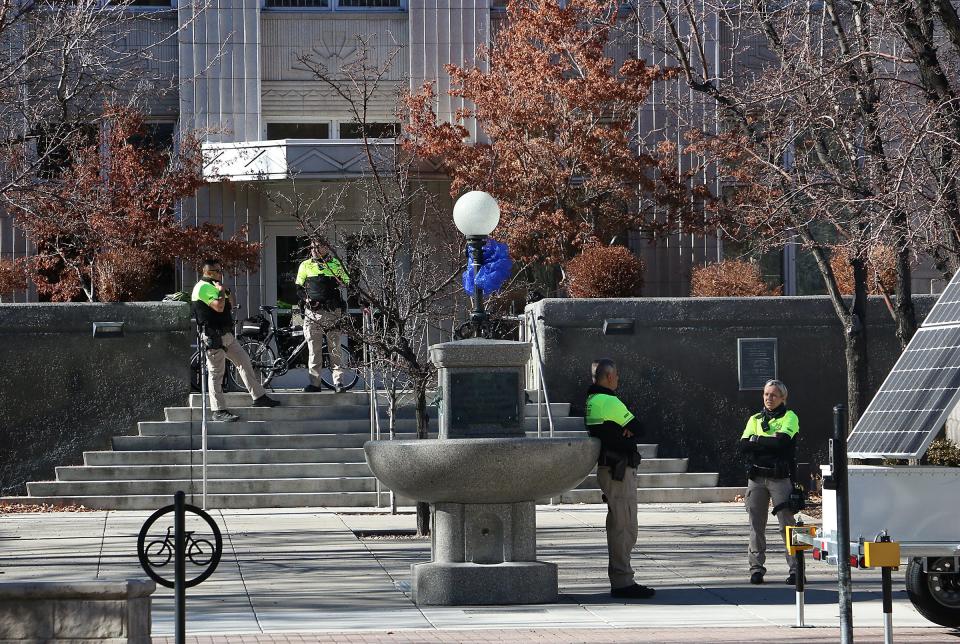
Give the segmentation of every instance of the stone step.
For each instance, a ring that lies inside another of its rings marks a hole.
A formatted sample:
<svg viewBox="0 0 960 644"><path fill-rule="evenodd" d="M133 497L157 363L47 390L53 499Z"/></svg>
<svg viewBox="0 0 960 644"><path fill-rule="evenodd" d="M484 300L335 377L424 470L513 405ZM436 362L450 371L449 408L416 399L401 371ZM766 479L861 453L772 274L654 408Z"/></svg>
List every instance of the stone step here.
<svg viewBox="0 0 960 644"><path fill-rule="evenodd" d="M370 438L363 434L278 434L274 435L208 435L207 446L210 450L265 449L362 448L363 443ZM112 438L113 449L119 451L185 450L200 448L200 435L184 436L116 436Z"/></svg>
<svg viewBox="0 0 960 644"><path fill-rule="evenodd" d="M207 454L208 464L260 464L283 463L366 463L363 448L317 448L311 449L271 448L269 449L246 449L208 450ZM186 465L199 463L203 460L200 450L163 450L129 451L84 452L84 463L88 466L146 465Z"/></svg>
<svg viewBox="0 0 960 644"><path fill-rule="evenodd" d="M638 503L685 503L708 502L732 502L745 493L745 487L710 487L688 488L663 488L638 488ZM561 503L585 503L594 504L602 502L600 489L577 489L564 493L560 498Z"/></svg>
<svg viewBox="0 0 960 644"><path fill-rule="evenodd" d="M353 405L341 406L284 406L272 408L233 407L229 409L244 421L291 421L326 420L330 421L341 420L369 420L369 411L365 407ZM173 407L164 409L166 421L201 421L202 413L201 408L182 407ZM208 415L207 422L215 422Z"/></svg>
<svg viewBox="0 0 960 644"><path fill-rule="evenodd" d="M251 494L207 494L207 509L246 509L292 507L377 507L377 492L327 492L323 493ZM93 496L76 495L23 497L2 497L0 502L61 505L82 505L91 509L114 510L154 510L173 503L173 495L132 494ZM202 495L198 492L187 496L187 503L200 506ZM389 495L380 493L380 507L386 507L389 503Z"/></svg>
<svg viewBox="0 0 960 644"><path fill-rule="evenodd" d="M309 406L332 407L357 406L365 410L369 408L369 393L358 389L338 394L331 391L308 393L297 391L267 391L270 397L278 400L285 406ZM251 396L247 392L225 392L224 396L228 407L249 407L253 404ZM201 408L201 393L190 393L188 405L194 408Z"/></svg>
<svg viewBox="0 0 960 644"><path fill-rule="evenodd" d="M362 434L369 437L370 425L367 417L360 419L298 420L284 421L273 420L239 421L228 423L208 421L207 426L208 436L219 435L266 435L289 434L326 434L331 435ZM203 423L199 420L185 421L144 421L137 424L140 436L189 436L192 428L193 435L200 435ZM555 436L586 436L581 418L567 417L554 419ZM412 418L401 418L396 421L395 428L401 433L414 435L417 422ZM524 423L529 435L536 436L536 418L527 418ZM387 420L381 417L381 434L387 435Z"/></svg>
<svg viewBox="0 0 960 644"><path fill-rule="evenodd" d="M233 406L228 403L228 408L243 420L259 421L264 420L282 420L349 419L369 418L368 408L361 405L283 405L272 408L258 408L247 406ZM165 419L171 421L185 421L201 419L201 407L170 407L165 409ZM551 403L554 420L569 416L570 407L569 403ZM538 406L529 404L525 408L526 417L536 419ZM405 406L398 410L400 417L414 417L414 409ZM436 417L437 411L435 407L430 407L428 412L431 417ZM380 406L381 419L386 417L386 410Z"/></svg>
<svg viewBox="0 0 960 644"><path fill-rule="evenodd" d="M718 481L719 473L665 472L650 472L644 470L642 461L640 471L636 474L638 488L677 488L688 487L695 488L715 486ZM592 473L578 486L577 490L594 490L599 489L596 474Z"/></svg>
<svg viewBox="0 0 960 644"><path fill-rule="evenodd" d="M376 480L373 476L363 477L314 478L248 479L207 479L207 494L286 494L371 492L376 490ZM196 493L201 492L201 478L175 480L134 480L29 482L27 486L28 496L63 496L173 495L178 490Z"/></svg>
<svg viewBox="0 0 960 644"><path fill-rule="evenodd" d="M352 463L322 462L237 464L212 463L212 452L208 452L208 477L218 479L252 479L358 477L368 477L372 474L365 462ZM202 466L195 461L192 467L189 463L164 465L160 464L137 465L61 466L56 468L57 481L157 480L186 479L193 478L202 477ZM644 459L639 469L640 474L661 474L686 472L687 459ZM595 474L591 474L580 487L596 488ZM142 451L124 454L143 455Z"/></svg>
<svg viewBox="0 0 960 644"><path fill-rule="evenodd" d="M373 475L365 462L355 463L275 463L253 464L212 464L208 462L207 473L209 479L256 479L358 477L369 477ZM62 466L56 468L57 481L165 480L197 478L202 476L202 466L196 463L177 465L122 465L100 466Z"/></svg>

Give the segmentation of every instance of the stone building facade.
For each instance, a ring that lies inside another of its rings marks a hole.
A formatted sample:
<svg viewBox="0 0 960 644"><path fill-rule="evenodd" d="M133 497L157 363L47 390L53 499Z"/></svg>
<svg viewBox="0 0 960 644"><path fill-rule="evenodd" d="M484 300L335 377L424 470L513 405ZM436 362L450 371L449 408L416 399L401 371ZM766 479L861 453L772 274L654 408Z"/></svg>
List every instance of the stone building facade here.
<svg viewBox="0 0 960 644"><path fill-rule="evenodd" d="M436 80L438 115L450 117L461 105L446 95L448 81L443 65L473 63L477 46L486 44L505 12L500 0L140 0L129 10L152 12L141 29L130 35L131 46L155 45L148 66L157 76L172 79L177 90L157 96L148 107L150 118L159 128L207 131L207 151L219 167L217 176L231 180L212 184L181 208L186 222L211 222L223 225L226 236L245 226L250 239L265 244L260 270L229 277L246 311L292 297L292 278L301 255L298 224L287 215L277 212L266 195L268 191L314 191L349 184L363 173L363 152L346 102L315 76L303 62L304 56L334 71L355 54L358 36L363 37L376 63L390 61L385 78L369 106L369 120L388 130L396 124L396 96L402 90ZM651 243L637 236L629 242L647 264L645 296L686 296L690 267L724 257L723 244L713 236L677 236ZM664 104L675 98L669 89L658 94L641 111L639 122L642 130L669 134L673 117ZM7 218L0 217L0 257L29 254L29 246ZM796 293L796 249L788 248L777 261L787 283L786 294ZM658 63L657 54L624 44L614 57L639 55ZM350 230L350 210L359 206L362 194L349 194L341 227ZM191 284L195 277L194 266L179 267L175 287ZM937 290L929 275L920 274L915 281L916 293ZM704 46L717 57L726 42L720 32ZM432 187L440 194L447 193L442 176L434 176ZM18 293L12 301L35 301L36 293Z"/></svg>

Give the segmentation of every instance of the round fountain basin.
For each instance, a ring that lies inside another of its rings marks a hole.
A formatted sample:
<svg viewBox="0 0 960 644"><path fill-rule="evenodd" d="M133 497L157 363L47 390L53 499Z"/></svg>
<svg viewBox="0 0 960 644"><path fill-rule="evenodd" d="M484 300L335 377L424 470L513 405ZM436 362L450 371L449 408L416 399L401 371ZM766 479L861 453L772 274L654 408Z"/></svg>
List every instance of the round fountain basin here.
<svg viewBox="0 0 960 644"><path fill-rule="evenodd" d="M545 499L574 488L585 479L596 463L600 448L599 440L592 438L479 438L475 439L367 441L364 446L366 459L374 475L388 488L399 494L418 501L461 503L512 503Z"/></svg>

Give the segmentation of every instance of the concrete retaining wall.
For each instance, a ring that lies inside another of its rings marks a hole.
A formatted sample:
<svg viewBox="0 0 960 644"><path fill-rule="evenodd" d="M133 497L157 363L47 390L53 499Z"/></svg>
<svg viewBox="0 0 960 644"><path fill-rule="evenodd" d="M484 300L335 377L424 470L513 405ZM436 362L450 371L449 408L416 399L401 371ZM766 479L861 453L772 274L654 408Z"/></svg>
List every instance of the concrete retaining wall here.
<svg viewBox="0 0 960 644"><path fill-rule="evenodd" d="M626 401L646 426L644 442L659 443L659 457L690 457L690 471L720 471L720 485L743 484L742 464L735 448L748 416L760 410L762 402L760 391L739 391L737 356L737 338L778 338L779 376L789 387L789 406L799 414L801 429L798 455L801 461L826 462L827 440L832 434L832 406L846 400L846 381L842 329L827 297L751 298L546 299L527 308L543 318L540 336L544 354L546 380L551 400L575 403L573 414L582 414L584 395L590 381L590 362L598 357L610 357L620 364L620 389ZM870 298L867 323L872 387L877 388L901 352L891 319L881 298ZM602 335L602 325L606 318L629 318L635 321L634 335ZM936 298L920 295L915 301L921 320Z"/></svg>
<svg viewBox="0 0 960 644"><path fill-rule="evenodd" d="M151 640L151 594L156 590L156 583L146 580L129 580L122 582L44 582L0 583L0 639L4 642L88 642L149 644Z"/></svg>
<svg viewBox="0 0 960 644"><path fill-rule="evenodd" d="M189 307L186 303L151 303L117 304L0 304L0 493L24 494L26 481L54 479L54 466L82 464L82 451L109 449L111 435L136 433L136 421L162 419L164 406L183 405L189 393L189 364L192 335ZM93 322L124 321L123 338L93 338Z"/></svg>

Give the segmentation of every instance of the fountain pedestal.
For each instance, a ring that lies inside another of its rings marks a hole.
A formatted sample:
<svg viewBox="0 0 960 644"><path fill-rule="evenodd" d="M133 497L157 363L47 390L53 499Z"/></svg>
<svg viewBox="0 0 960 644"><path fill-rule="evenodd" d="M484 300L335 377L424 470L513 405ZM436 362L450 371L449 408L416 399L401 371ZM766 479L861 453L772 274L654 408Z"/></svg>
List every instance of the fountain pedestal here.
<svg viewBox="0 0 960 644"><path fill-rule="evenodd" d="M512 604L555 602L558 596L557 565L536 560L535 502L516 503L488 504L439 503L432 507L433 529L431 562L412 565L412 596L417 605Z"/></svg>
<svg viewBox="0 0 960 644"><path fill-rule="evenodd" d="M492 605L554 602L558 597L557 565L536 560L536 500L555 496L578 485L592 470L599 452L599 441L591 438L538 439L525 437L523 371L531 347L525 343L483 340L468 340L431 346L431 359L439 367L440 417L439 440L371 441L363 446L372 471L385 486L399 494L432 504L432 560L412 566L412 596L417 605Z"/></svg>

